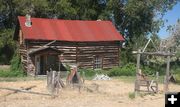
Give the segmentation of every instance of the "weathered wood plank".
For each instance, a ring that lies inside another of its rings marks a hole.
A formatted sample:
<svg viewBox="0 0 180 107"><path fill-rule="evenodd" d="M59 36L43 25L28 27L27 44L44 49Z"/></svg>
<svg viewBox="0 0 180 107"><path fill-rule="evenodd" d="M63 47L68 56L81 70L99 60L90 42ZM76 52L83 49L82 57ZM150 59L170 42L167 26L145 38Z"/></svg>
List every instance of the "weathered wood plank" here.
<svg viewBox="0 0 180 107"><path fill-rule="evenodd" d="M25 90L18 89L12 88L8 88L0 87L0 89L8 90L13 91L19 92L33 94L40 95L53 96L50 94L44 93L36 92Z"/></svg>

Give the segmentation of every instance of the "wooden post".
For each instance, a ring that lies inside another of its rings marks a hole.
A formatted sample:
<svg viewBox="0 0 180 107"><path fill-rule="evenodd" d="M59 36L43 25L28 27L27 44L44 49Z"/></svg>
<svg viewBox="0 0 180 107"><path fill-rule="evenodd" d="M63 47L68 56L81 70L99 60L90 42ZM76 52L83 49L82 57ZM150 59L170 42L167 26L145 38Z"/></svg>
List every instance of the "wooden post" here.
<svg viewBox="0 0 180 107"><path fill-rule="evenodd" d="M138 71L140 68L140 59L141 53L140 55L141 50L140 49L138 50L137 59L136 71L136 75L135 88L135 92L139 90L139 84L138 75Z"/></svg>
<svg viewBox="0 0 180 107"><path fill-rule="evenodd" d="M52 71L52 80L51 84L52 82L51 87L51 92L54 93L55 89L55 83L56 71Z"/></svg>
<svg viewBox="0 0 180 107"><path fill-rule="evenodd" d="M167 92L168 90L169 79L170 65L170 56L171 55L167 56L167 60L166 73L164 84L164 92ZM169 52L168 51L168 53L169 53Z"/></svg>
<svg viewBox="0 0 180 107"><path fill-rule="evenodd" d="M50 75L49 77L50 73L49 71L46 71L47 79L47 87L49 90L50 79Z"/></svg>

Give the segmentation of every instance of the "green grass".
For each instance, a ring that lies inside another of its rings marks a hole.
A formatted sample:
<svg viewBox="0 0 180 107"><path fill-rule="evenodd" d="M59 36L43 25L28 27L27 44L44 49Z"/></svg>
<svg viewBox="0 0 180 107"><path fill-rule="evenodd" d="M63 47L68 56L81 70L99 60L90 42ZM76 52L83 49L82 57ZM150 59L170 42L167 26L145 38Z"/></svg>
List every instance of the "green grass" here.
<svg viewBox="0 0 180 107"><path fill-rule="evenodd" d="M9 67L6 67L0 66L0 77L22 77L26 76L24 72L21 70L15 69L17 70L13 70Z"/></svg>
<svg viewBox="0 0 180 107"><path fill-rule="evenodd" d="M130 99L134 99L136 97L134 92L130 92L128 95L128 96Z"/></svg>
<svg viewBox="0 0 180 107"><path fill-rule="evenodd" d="M21 71L18 71L17 69L17 71L5 70L1 70L0 73L0 77L22 77L26 75Z"/></svg>
<svg viewBox="0 0 180 107"><path fill-rule="evenodd" d="M0 82L12 82L21 81L25 81L38 80L46 80L46 77L36 77L29 76L25 77L0 77Z"/></svg>

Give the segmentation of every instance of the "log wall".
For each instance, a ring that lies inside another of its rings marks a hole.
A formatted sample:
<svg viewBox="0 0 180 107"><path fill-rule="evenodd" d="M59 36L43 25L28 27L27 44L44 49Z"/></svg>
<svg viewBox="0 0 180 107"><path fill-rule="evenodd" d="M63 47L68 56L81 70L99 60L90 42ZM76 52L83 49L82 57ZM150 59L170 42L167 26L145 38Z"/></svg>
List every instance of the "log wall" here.
<svg viewBox="0 0 180 107"><path fill-rule="evenodd" d="M27 50L24 44L22 44L18 47L20 47L19 50L20 55L21 59L21 61L23 68L24 71L27 71L27 66L28 68L27 63Z"/></svg>
<svg viewBox="0 0 180 107"><path fill-rule="evenodd" d="M101 56L103 58L102 63L103 63L102 67L105 68L111 68L114 66L118 66L119 64L119 59L120 43L118 42L77 42L63 42L57 41L49 45L50 46L56 48L64 53L63 55L64 59L63 63L68 64L77 64L82 68L94 68L94 57L97 55ZM26 41L27 45L27 51L31 51L32 50L37 49L47 44L52 41L32 41L28 40L30 41ZM33 62L31 58L30 58L28 62L28 65L33 65ZM29 67L32 68L30 71L34 69L33 67Z"/></svg>
<svg viewBox="0 0 180 107"><path fill-rule="evenodd" d="M27 48L25 44L21 44L20 47L19 52L20 52L22 67L23 67L23 71L27 71L28 73L28 75L35 75L35 64L33 63L34 61L34 57L30 57L28 54L28 52Z"/></svg>

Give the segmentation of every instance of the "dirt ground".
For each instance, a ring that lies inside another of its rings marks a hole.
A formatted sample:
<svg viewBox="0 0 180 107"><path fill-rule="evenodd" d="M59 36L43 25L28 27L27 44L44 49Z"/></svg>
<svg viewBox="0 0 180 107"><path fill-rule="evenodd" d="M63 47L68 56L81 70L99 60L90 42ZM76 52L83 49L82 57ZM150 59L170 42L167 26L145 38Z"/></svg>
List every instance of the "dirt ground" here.
<svg viewBox="0 0 180 107"><path fill-rule="evenodd" d="M134 89L134 84L129 82L124 82L120 80L115 79L108 81L85 81L85 86L91 86L91 84L95 83L99 85L99 89L98 92L89 92L84 89L83 91L82 89L80 94L77 88L73 89L74 88L66 88L60 91L59 95L57 98L53 98L49 96L36 95L24 93L20 93L20 92L3 97L5 95L12 92L13 91L1 90L0 91L0 107L158 107L164 107L164 101L165 103L163 91L162 93L163 86L161 83L159 86L160 92L159 94L151 95L150 94L141 96L137 96L137 97L133 99L129 98L129 93L132 93ZM30 91L42 92L43 93L48 93L47 89L46 88L46 81L44 80L30 80L32 81L28 81L6 82L0 82L0 87L6 87L17 88L19 89L24 87L25 88L34 85L38 86L34 88ZM170 84L170 91L180 91L180 85L178 85Z"/></svg>

